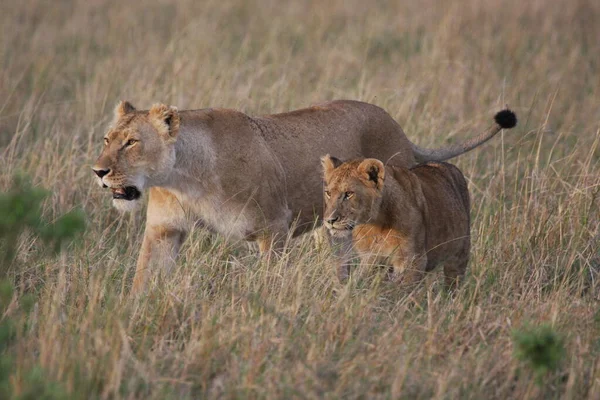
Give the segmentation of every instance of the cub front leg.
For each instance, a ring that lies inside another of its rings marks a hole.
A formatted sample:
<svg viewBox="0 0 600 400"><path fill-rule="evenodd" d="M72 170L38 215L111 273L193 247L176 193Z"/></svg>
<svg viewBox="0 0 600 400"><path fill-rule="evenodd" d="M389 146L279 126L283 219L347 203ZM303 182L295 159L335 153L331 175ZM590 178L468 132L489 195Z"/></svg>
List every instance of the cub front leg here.
<svg viewBox="0 0 600 400"><path fill-rule="evenodd" d="M352 257L353 242L352 235L332 235L330 231L326 230L326 236L330 245L337 276L340 283L344 283L348 280L350 273L350 264Z"/></svg>
<svg viewBox="0 0 600 400"><path fill-rule="evenodd" d="M165 189L157 188L151 188L148 206L145 232L137 263L133 282L132 293L138 293L144 288L148 273L156 268L170 270L176 265L176 259L181 246L187 235L187 228L184 210L174 195Z"/></svg>
<svg viewBox="0 0 600 400"><path fill-rule="evenodd" d="M411 286L420 282L423 278L426 271L427 261L427 255L417 255L413 253L400 255L395 256L392 261L392 270L390 274L390 280L402 283L404 285Z"/></svg>

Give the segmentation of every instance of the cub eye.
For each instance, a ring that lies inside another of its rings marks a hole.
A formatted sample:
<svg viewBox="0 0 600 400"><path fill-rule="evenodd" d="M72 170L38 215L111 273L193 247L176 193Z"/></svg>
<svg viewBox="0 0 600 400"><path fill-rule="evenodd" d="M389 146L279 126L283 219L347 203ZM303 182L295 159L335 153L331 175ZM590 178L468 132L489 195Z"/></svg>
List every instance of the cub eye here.
<svg viewBox="0 0 600 400"><path fill-rule="evenodd" d="M127 147L129 147L133 145L138 142L137 140L133 139L129 139L126 144Z"/></svg>
<svg viewBox="0 0 600 400"><path fill-rule="evenodd" d="M108 138L105 137L103 140L104 141L104 145L108 145L109 141Z"/></svg>
<svg viewBox="0 0 600 400"><path fill-rule="evenodd" d="M325 195L327 199L330 199L331 196L329 191L325 191Z"/></svg>
<svg viewBox="0 0 600 400"><path fill-rule="evenodd" d="M345 192L344 197L345 200L348 199L352 198L354 196L354 192L348 191L349 192Z"/></svg>

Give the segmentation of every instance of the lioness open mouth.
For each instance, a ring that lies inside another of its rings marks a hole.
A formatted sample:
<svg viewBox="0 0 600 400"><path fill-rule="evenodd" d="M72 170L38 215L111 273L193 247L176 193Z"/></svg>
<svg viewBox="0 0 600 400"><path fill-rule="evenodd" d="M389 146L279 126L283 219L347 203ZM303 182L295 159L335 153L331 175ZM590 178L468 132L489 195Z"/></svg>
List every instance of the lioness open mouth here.
<svg viewBox="0 0 600 400"><path fill-rule="evenodd" d="M141 195L141 192L137 188L132 186L116 188L111 188L112 193L113 195L113 199L118 199L130 201L138 199Z"/></svg>
<svg viewBox="0 0 600 400"><path fill-rule="evenodd" d="M350 231L353 231L355 224L351 223L348 223L342 226L339 225L335 226L326 226L330 231L338 233L342 233Z"/></svg>

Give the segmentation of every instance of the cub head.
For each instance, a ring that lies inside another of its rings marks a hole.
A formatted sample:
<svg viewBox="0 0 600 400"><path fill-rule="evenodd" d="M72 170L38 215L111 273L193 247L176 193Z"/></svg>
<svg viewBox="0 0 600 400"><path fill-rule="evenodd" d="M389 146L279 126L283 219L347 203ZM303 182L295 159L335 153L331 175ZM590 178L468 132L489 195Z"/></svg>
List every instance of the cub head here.
<svg viewBox="0 0 600 400"><path fill-rule="evenodd" d="M337 236L350 235L353 229L357 224L366 223L376 218L380 207L384 184L385 170L383 163L376 159L366 159L343 162L334 157L327 155L321 159L322 163L324 180L324 198L325 202L324 219L324 225L332 234Z"/></svg>
<svg viewBox="0 0 600 400"><path fill-rule="evenodd" d="M179 128L179 115L176 108L162 104L156 104L148 111L138 111L128 102L120 102L115 111L115 117L113 122L104 137L104 148L92 168L100 185L105 188L111 188L113 199L113 205L118 209L125 211L133 210L137 204L143 190L148 187L161 184L167 180L175 162L175 144Z"/></svg>

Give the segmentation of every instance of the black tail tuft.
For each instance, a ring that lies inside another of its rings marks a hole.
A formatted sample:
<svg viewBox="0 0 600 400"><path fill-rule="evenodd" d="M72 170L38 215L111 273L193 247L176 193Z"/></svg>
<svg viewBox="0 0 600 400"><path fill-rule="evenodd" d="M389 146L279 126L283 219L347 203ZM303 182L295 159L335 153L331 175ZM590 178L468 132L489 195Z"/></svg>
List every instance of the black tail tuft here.
<svg viewBox="0 0 600 400"><path fill-rule="evenodd" d="M506 109L497 113L494 118L496 123L503 129L509 129L515 127L517 123L517 118L514 112L508 109Z"/></svg>

